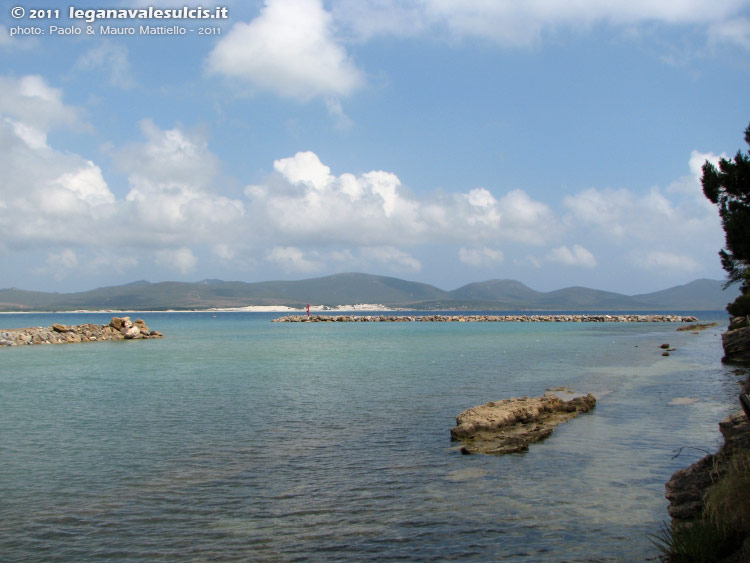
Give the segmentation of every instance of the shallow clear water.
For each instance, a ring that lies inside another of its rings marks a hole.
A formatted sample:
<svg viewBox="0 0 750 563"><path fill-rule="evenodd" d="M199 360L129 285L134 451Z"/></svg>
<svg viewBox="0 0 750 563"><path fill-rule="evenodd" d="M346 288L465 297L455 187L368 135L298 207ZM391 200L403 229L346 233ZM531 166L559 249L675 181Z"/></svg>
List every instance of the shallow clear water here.
<svg viewBox="0 0 750 563"><path fill-rule="evenodd" d="M670 324L476 323L382 323L272 324L273 314L143 313L148 326L166 333L162 340L0 348L0 558L11 561L104 559L281 560L412 560L639 561L657 555L648 538L667 517L664 484L671 474L717 448L719 420L735 409L738 376L721 364L720 334L727 318L716 312L722 326L698 334L680 333ZM463 456L448 435L458 413L473 405L514 396L534 396L559 385L598 395L597 410L557 428L551 438L522 454L501 457ZM107 322L111 314L0 315L0 327ZM669 357L661 357L663 341L677 348Z"/></svg>

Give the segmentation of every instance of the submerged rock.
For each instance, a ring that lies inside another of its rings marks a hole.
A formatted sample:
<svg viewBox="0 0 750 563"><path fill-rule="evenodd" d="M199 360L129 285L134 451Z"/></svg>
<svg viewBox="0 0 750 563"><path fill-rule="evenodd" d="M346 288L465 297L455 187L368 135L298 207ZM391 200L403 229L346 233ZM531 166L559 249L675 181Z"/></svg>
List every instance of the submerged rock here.
<svg viewBox="0 0 750 563"><path fill-rule="evenodd" d="M679 327L675 330L680 331L688 331L692 332L697 333L706 329L718 326L719 322L711 322L709 323L697 323Z"/></svg>
<svg viewBox="0 0 750 563"><path fill-rule="evenodd" d="M526 451L531 443L545 439L551 434L555 426L594 408L596 404L596 398L590 394L564 401L552 393L547 393L540 397L532 398L524 397L491 402L468 409L459 414L456 419L457 426L451 429L451 439L463 441L462 453L506 454Z"/></svg>

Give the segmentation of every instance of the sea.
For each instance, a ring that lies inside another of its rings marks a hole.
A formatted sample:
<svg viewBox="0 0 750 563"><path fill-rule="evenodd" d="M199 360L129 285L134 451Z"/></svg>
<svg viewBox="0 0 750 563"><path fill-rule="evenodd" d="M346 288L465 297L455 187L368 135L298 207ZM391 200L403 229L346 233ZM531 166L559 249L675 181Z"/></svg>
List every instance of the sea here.
<svg viewBox="0 0 750 563"><path fill-rule="evenodd" d="M271 323L278 313L131 313L164 334L164 339L0 348L0 561L656 561L660 553L652 541L669 519L664 484L672 475L720 446L719 420L738 409L739 371L722 363L721 333L728 321L725 311L690 313L721 324L698 333L676 332L677 323ZM448 433L460 411L497 399L540 395L556 387L597 396L597 409L555 428L552 436L523 453L502 456L464 455ZM0 328L110 322L111 313L0 314ZM675 349L664 357L662 343Z"/></svg>

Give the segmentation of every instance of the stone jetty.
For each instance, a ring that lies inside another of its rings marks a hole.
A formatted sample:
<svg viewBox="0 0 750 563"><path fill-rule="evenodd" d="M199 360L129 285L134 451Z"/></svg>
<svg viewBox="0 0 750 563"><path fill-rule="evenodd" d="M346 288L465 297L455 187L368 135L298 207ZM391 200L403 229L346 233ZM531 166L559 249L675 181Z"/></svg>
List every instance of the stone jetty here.
<svg viewBox="0 0 750 563"><path fill-rule="evenodd" d="M10 346L44 344L53 344L100 341L150 339L163 337L161 332L150 329L142 319L131 321L130 317L113 317L108 325L87 324L71 326L54 323L51 327L35 327L16 329L0 329L0 346Z"/></svg>
<svg viewBox="0 0 750 563"><path fill-rule="evenodd" d="M594 314L562 314L540 315L436 315L406 316L400 315L288 315L274 319L272 322L415 322L587 322L644 322L667 323L694 323L698 321L698 317L690 316L654 314L637 315L633 314L616 314L612 315Z"/></svg>
<svg viewBox="0 0 750 563"><path fill-rule="evenodd" d="M516 453L526 451L531 443L540 441L550 436L555 426L594 408L596 404L596 398L590 394L565 401L554 394L549 392L542 396L533 398L524 397L491 402L465 410L456 417L457 426L450 430L451 440L463 442L462 453L467 454L481 453L486 454L499 454Z"/></svg>

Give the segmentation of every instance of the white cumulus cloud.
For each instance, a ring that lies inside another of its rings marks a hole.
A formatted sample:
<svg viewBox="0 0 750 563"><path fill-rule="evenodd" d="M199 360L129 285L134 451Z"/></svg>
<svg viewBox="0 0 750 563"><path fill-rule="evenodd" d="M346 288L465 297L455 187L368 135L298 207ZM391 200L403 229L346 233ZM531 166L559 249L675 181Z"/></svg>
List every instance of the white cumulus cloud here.
<svg viewBox="0 0 750 563"><path fill-rule="evenodd" d="M326 265L322 262L315 259L316 252L306 253L298 248L290 246L279 247L278 246L271 249L266 256L266 260L276 264L286 271L292 273L311 273L319 271Z"/></svg>
<svg viewBox="0 0 750 563"><path fill-rule="evenodd" d="M509 240L529 244L541 244L555 233L555 218L549 207L520 190L514 190L498 198L485 188L474 188L465 193L433 194L417 197L404 187L396 174L385 171L370 171L357 175L346 173L337 176L310 151L278 160L273 164L280 178L265 185L250 185L245 192L250 200L254 216L263 217L277 238L292 246L303 244L354 245L364 247L404 247L435 241L478 242L492 240Z"/></svg>
<svg viewBox="0 0 750 563"><path fill-rule="evenodd" d="M569 235L589 241L598 248L606 248L596 254L601 258L619 255L621 261L626 261L640 268L649 269L661 274L704 271L717 263L716 253L723 245L723 233L716 208L703 195L700 181L702 164L707 160L715 162L720 158L711 153L704 153L693 150L687 162L688 173L663 189L654 187L643 193L627 189L590 188L564 198L563 205L567 213L562 220Z"/></svg>
<svg viewBox="0 0 750 563"><path fill-rule="evenodd" d="M48 253L45 265L37 268L35 273L40 276L49 277L57 281L61 281L80 269L80 265L77 253L70 248L64 248L57 252Z"/></svg>
<svg viewBox="0 0 750 563"><path fill-rule="evenodd" d="M58 266L65 269L70 269L76 267L78 264L78 258L75 252L69 248L64 248L60 253L52 253L48 255L47 263L52 266Z"/></svg>
<svg viewBox="0 0 750 563"><path fill-rule="evenodd" d="M274 162L274 169L281 173L291 184L303 184L319 191L325 190L334 179L330 173L330 168L322 163L317 155L309 151L298 153L293 157L279 159Z"/></svg>
<svg viewBox="0 0 750 563"><path fill-rule="evenodd" d="M50 86L44 78L38 75L27 75L17 79L12 77L0 76L0 114L17 122L23 123L25 127L34 129L44 133L55 127L83 126L80 116L80 110L63 102L62 97L62 90Z"/></svg>
<svg viewBox="0 0 750 563"><path fill-rule="evenodd" d="M175 249L167 249L157 250L155 254L157 263L176 270L183 274L189 273L195 270L198 263L198 260L191 249L186 247L182 247Z"/></svg>
<svg viewBox="0 0 750 563"><path fill-rule="evenodd" d="M258 87L291 98L305 100L320 96L325 98L347 96L364 84L363 73L359 70L340 42L334 36L332 19L320 0L267 0L259 15L249 23L240 22L235 24L226 36L219 41L209 57L208 64L211 71L232 77L244 79Z"/></svg>
<svg viewBox="0 0 750 563"><path fill-rule="evenodd" d="M374 262L380 266L387 265L392 269L409 272L417 272L421 270L422 264L415 258L408 253L402 250L392 246L384 246L382 247L366 247L362 249L362 255L367 261Z"/></svg>
<svg viewBox="0 0 750 563"><path fill-rule="evenodd" d="M666 186L641 191L601 187L584 189L566 196L561 206L553 207L512 186L465 186L462 190L412 192L393 170L335 171L311 150L276 159L271 174L233 195L237 181L223 176L222 164L202 134L177 126L163 129L147 118L140 123L142 139L110 152L123 175L124 192L116 196L104 171L92 158L57 149L48 134L57 129L86 131L80 110L64 102L63 92L33 74L19 78L0 76L0 248L4 254L31 249L44 271L79 269L124 272L156 263L185 275L212 265L239 270L263 266L298 274L357 269L415 273L430 270L435 255L453 265L488 267L505 261L512 266L562 264L585 268L627 264L659 274L706 273L724 242L717 211L702 195L699 179L703 162L719 156L694 150L687 161L685 176ZM536 257L528 256L530 247L536 248Z"/></svg>
<svg viewBox="0 0 750 563"><path fill-rule="evenodd" d="M237 229L245 212L244 203L219 194L214 184L218 180L219 160L209 150L204 139L178 129L162 130L146 119L140 124L147 141L129 146L118 154L117 159L122 169L129 172L130 190L125 198L127 209L131 216L130 223L138 229L133 239L170 244L189 242L222 243L237 236Z"/></svg>
<svg viewBox="0 0 750 563"><path fill-rule="evenodd" d="M3 172L3 180L0 184L0 233L9 245L44 245L51 241L54 245L79 244L89 241L96 246L101 237L92 237L91 224L111 215L114 196L110 191L99 167L91 161L69 152L59 151L47 145L47 133L56 128L77 128L81 126L77 109L67 105L62 100L62 92L50 86L40 77L32 75L19 78L0 77L0 168Z"/></svg>
<svg viewBox="0 0 750 563"><path fill-rule="evenodd" d="M115 197L109 189L102 175L101 169L91 161L86 161L81 167L75 170L61 174L54 182L76 195L78 198L91 205L108 204L114 203Z"/></svg>
<svg viewBox="0 0 750 563"><path fill-rule="evenodd" d="M207 141L199 135L192 135L178 127L172 129L162 130L149 119L144 119L138 124L146 142L136 143L122 149L117 155L117 162L123 170L130 171L131 175L145 177L155 182L176 182L203 187L207 186L214 180L220 165L219 159L209 150Z"/></svg>
<svg viewBox="0 0 750 563"><path fill-rule="evenodd" d="M135 84L132 67L129 61L128 50L124 45L106 42L87 50L77 60L74 68L79 71L103 73L107 75L109 84L116 87L127 89L132 88Z"/></svg>
<svg viewBox="0 0 750 563"><path fill-rule="evenodd" d="M480 248L461 248L459 251L459 260L463 263L473 266L484 266L502 262L504 258L504 255L502 251L486 247Z"/></svg>
<svg viewBox="0 0 750 563"><path fill-rule="evenodd" d="M597 264L595 257L589 250L578 244L574 244L571 249L567 246L562 246L554 249L549 253L547 257L550 261L559 263L570 266L580 266L588 268L594 268Z"/></svg>
<svg viewBox="0 0 750 563"><path fill-rule="evenodd" d="M47 250L48 258L45 268L68 269L73 265L88 271L124 268L134 263L133 254L145 247L155 250L154 261L184 273L194 271L198 261L190 245L226 245L223 258L245 245L244 204L218 193L219 163L200 136L187 134L179 128L162 130L149 121L141 123L145 141L114 152L116 160L128 174L129 192L119 200L111 190L100 167L94 162L69 151L60 151L47 143L47 133L56 128L81 129L78 110L64 103L61 92L36 75L14 78L0 77L0 168L4 172L0 186L0 235L7 249Z"/></svg>
<svg viewBox="0 0 750 563"><path fill-rule="evenodd" d="M698 271L700 267L696 260L689 255L679 254L658 250L644 252L634 252L631 257L631 263L640 268L648 270L657 270L680 271L690 273Z"/></svg>

